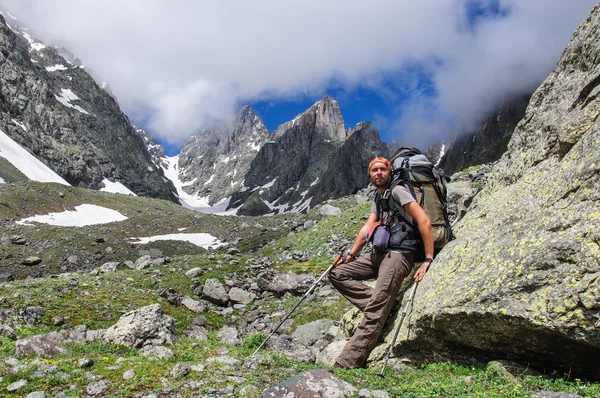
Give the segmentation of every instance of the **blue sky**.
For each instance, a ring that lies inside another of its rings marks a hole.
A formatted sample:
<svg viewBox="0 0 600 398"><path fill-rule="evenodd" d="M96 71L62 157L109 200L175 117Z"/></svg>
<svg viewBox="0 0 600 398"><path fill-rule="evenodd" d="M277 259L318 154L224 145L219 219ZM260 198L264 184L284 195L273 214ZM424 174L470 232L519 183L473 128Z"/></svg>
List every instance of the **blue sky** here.
<svg viewBox="0 0 600 398"><path fill-rule="evenodd" d="M62 46L70 50L109 85L124 111L134 123L147 129L174 155L187 138L218 120L231 117L241 105L251 104L270 130L293 118L328 93L339 102L347 127L353 128L358 121L372 120L385 141L395 140L421 147L459 132L470 131L511 97L534 90L551 72L577 26L585 19L597 0L420 0L372 0L272 0L215 2L188 0L114 0L92 1L68 0L0 0L1 4L32 28L32 34L48 45Z"/></svg>

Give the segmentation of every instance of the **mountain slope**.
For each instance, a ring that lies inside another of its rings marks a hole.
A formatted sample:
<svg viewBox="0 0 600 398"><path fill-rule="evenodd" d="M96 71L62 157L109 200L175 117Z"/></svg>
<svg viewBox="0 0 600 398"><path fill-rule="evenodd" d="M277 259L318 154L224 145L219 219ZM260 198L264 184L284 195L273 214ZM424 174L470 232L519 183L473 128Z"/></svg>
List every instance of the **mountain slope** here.
<svg viewBox="0 0 600 398"><path fill-rule="evenodd" d="M161 170L154 165L140 138L112 96L102 89L86 71L84 67L69 64L56 50L33 40L27 29L18 25L11 19L11 28L0 15L0 124L7 135L29 151L51 169L72 185L97 189L102 188L104 179L122 183L137 194L178 201L173 193L174 187L165 178Z"/></svg>

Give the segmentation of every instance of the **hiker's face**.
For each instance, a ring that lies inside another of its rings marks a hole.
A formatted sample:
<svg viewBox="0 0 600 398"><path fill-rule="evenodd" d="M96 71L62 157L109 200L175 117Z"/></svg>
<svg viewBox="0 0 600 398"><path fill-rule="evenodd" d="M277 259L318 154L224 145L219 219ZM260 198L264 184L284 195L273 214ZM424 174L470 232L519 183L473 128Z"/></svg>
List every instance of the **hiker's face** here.
<svg viewBox="0 0 600 398"><path fill-rule="evenodd" d="M371 181L375 187L380 188L384 188L388 186L391 180L391 171L384 163L376 162L370 167L369 174Z"/></svg>

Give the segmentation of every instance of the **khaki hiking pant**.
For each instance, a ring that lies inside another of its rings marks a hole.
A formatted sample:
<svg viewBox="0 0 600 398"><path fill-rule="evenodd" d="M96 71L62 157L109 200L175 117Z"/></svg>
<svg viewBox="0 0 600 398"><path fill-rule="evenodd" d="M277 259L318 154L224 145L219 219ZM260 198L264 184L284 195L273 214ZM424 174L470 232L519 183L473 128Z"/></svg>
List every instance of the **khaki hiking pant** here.
<svg viewBox="0 0 600 398"><path fill-rule="evenodd" d="M335 361L340 365L349 368L363 367L371 351L377 343L388 316L393 307L403 280L411 272L415 256L411 253L383 252L374 252L376 253L361 256L352 262L341 264L333 268L329 275L329 280L337 290L363 313L363 319L354 334ZM375 287L371 288L360 281L377 278Z"/></svg>

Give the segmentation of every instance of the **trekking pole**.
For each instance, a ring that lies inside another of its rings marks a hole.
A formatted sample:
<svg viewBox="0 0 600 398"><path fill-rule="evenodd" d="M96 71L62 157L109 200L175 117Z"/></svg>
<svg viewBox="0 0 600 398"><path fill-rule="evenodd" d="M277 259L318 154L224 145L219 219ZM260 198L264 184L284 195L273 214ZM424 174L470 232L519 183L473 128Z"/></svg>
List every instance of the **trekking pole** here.
<svg viewBox="0 0 600 398"><path fill-rule="evenodd" d="M413 286L406 305L404 309L401 317L400 322L396 330L392 341L385 358L384 364L380 373L379 372L377 376L384 377L385 370L392 351L395 343L400 331L402 324L407 312L409 304L411 303L414 297L416 289L418 282L416 282Z"/></svg>
<svg viewBox="0 0 600 398"><path fill-rule="evenodd" d="M306 298L324 277L328 274L338 261L341 258L342 254L340 251L336 259L318 279L311 287L302 297L299 301L292 309L282 320L277 326L256 350L253 354L254 356L265 344L276 332L289 317L296 309Z"/></svg>

